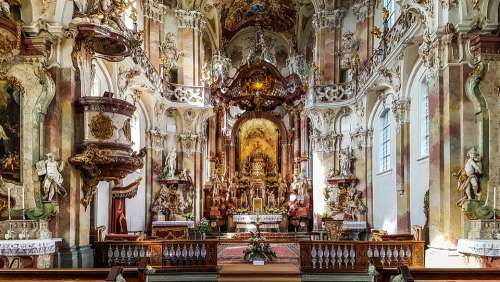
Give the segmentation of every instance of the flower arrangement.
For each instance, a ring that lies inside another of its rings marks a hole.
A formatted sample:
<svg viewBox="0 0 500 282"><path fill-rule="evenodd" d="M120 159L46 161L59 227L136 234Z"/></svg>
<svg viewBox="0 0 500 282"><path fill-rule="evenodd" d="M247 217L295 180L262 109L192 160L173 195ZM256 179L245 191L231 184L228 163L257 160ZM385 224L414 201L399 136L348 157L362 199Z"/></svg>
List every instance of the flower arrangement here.
<svg viewBox="0 0 500 282"><path fill-rule="evenodd" d="M202 218L198 224L196 225L196 229L199 233L204 234L208 233L209 229L209 223L207 219L203 218Z"/></svg>
<svg viewBox="0 0 500 282"><path fill-rule="evenodd" d="M250 245L244 250L244 259L249 262L260 261L268 262L277 257L276 253L272 249L269 243L261 235L260 231L255 232L251 232Z"/></svg>
<svg viewBox="0 0 500 282"><path fill-rule="evenodd" d="M239 208L235 210L234 209L234 214L238 215L243 214L244 214L248 213L248 209L244 208Z"/></svg>
<svg viewBox="0 0 500 282"><path fill-rule="evenodd" d="M278 214L285 215L289 212L285 209L275 208L268 208L267 210L266 208L266 213L271 214Z"/></svg>

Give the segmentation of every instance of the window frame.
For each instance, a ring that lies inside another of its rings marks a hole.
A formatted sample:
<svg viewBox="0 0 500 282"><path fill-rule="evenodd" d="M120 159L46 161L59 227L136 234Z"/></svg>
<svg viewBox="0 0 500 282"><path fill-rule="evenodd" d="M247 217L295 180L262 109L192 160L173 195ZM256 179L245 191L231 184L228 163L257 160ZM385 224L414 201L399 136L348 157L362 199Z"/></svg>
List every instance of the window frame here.
<svg viewBox="0 0 500 282"><path fill-rule="evenodd" d="M391 160L392 154L391 150L392 148L391 131L392 129L389 114L389 109L384 109L379 117L380 132L379 139L379 150L378 154L379 168L379 173L383 173L391 170Z"/></svg>

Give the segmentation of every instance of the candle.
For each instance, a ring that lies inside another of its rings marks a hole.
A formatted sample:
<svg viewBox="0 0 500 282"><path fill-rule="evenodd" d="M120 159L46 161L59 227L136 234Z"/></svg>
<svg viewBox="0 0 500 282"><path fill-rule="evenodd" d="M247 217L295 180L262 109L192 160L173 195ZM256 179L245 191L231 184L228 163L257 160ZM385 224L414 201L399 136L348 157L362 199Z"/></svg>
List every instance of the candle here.
<svg viewBox="0 0 500 282"><path fill-rule="evenodd" d="M10 186L8 186L8 218L10 222L11 219L11 199L10 190Z"/></svg>
<svg viewBox="0 0 500 282"><path fill-rule="evenodd" d="M24 219L25 212L25 189L23 184L22 189L22 209L23 221L25 218Z"/></svg>

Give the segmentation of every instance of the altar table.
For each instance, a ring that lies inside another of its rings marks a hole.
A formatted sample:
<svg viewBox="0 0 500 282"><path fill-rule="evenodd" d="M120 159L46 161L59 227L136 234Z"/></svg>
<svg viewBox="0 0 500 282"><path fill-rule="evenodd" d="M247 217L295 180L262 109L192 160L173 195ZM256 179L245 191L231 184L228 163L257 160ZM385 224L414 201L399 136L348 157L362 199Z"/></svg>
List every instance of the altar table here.
<svg viewBox="0 0 500 282"><path fill-rule="evenodd" d="M257 215L253 214L241 214L237 215L233 215L233 221L236 225L236 231L239 232L253 231L256 230ZM264 214L258 216L260 227L259 225L260 230L265 231L274 231L278 232L280 229L279 225L283 218L282 214Z"/></svg>
<svg viewBox="0 0 500 282"><path fill-rule="evenodd" d="M194 221L153 221L152 224L152 236L159 239L174 240L187 240L189 236L188 230L191 228L194 228Z"/></svg>
<svg viewBox="0 0 500 282"><path fill-rule="evenodd" d="M52 239L44 239L22 240L0 240L0 258L3 268L34 268L45 269L53 267L53 255L56 251L57 243L63 240L59 238Z"/></svg>

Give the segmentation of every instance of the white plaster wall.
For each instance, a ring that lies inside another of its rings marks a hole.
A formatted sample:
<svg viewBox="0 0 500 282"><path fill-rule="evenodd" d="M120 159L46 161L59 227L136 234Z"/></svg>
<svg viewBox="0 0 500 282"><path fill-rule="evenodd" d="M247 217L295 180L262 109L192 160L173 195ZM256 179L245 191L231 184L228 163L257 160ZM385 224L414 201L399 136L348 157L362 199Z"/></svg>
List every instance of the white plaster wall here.
<svg viewBox="0 0 500 282"><path fill-rule="evenodd" d="M418 75L413 81L411 85L410 96L411 94L410 117L410 217L411 225L425 225L424 200L425 194L429 186L429 160L428 153L422 153L422 138L421 133L423 121L423 97L427 89L422 83L423 79L423 75Z"/></svg>
<svg viewBox="0 0 500 282"><path fill-rule="evenodd" d="M143 178L139 186L136 197L130 199L126 199L126 209L127 227L129 232L134 231L146 231L146 198L145 175L145 168L137 170L126 177L123 181L123 185L127 185L134 181L139 177ZM139 123L132 122L132 133L133 149L137 151L145 146L145 133L146 123L144 113L141 106L138 105L135 117Z"/></svg>
<svg viewBox="0 0 500 282"><path fill-rule="evenodd" d="M108 227L109 229L108 223L110 204L110 187L108 182L99 182L97 189L96 195L94 201L94 219L96 227L103 226L107 227L103 234L108 234Z"/></svg>
<svg viewBox="0 0 500 282"><path fill-rule="evenodd" d="M395 233L397 226L397 203L396 180L396 172L395 168L396 162L396 149L395 145L396 131L396 124L392 112L389 110L389 118L391 125L391 152L390 169L384 172L380 172L379 158L381 129L380 120L380 116L385 109L381 106L379 106L375 114L373 122L373 156L372 160L373 172L373 224L375 229L383 229L390 233Z"/></svg>

